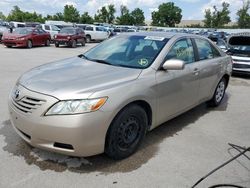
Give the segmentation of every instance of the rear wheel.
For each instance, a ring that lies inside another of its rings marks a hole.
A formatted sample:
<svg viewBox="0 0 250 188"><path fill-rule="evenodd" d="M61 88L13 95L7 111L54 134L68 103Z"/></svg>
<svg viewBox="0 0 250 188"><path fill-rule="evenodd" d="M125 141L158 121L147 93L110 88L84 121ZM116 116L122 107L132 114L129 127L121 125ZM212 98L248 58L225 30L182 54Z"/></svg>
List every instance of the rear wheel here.
<svg viewBox="0 0 250 188"><path fill-rule="evenodd" d="M50 40L48 38L45 42L45 46L50 46Z"/></svg>
<svg viewBox="0 0 250 188"><path fill-rule="evenodd" d="M75 39L74 41L73 39L71 47L74 48L78 47L77 46L77 43Z"/></svg>
<svg viewBox="0 0 250 188"><path fill-rule="evenodd" d="M82 46L85 46L85 37L81 43Z"/></svg>
<svg viewBox="0 0 250 188"><path fill-rule="evenodd" d="M28 40L27 43L27 48L29 48L29 49L33 47L32 41L30 40Z"/></svg>
<svg viewBox="0 0 250 188"><path fill-rule="evenodd" d="M224 97L226 88L227 82L225 78L222 78L218 84L215 90L213 97L209 102L208 100L208 105L214 107L219 106Z"/></svg>
<svg viewBox="0 0 250 188"><path fill-rule="evenodd" d="M110 158L118 160L123 159L129 156L135 152L141 143L145 135L147 128L147 115L144 109L137 105L133 104L134 105L130 105L121 111L116 117L113 121L108 131L108 132L105 145L105 152Z"/></svg>
<svg viewBox="0 0 250 188"><path fill-rule="evenodd" d="M90 43L91 41L91 36L87 35L86 38L86 43Z"/></svg>
<svg viewBox="0 0 250 188"><path fill-rule="evenodd" d="M55 47L59 47L59 43L57 42L55 42Z"/></svg>

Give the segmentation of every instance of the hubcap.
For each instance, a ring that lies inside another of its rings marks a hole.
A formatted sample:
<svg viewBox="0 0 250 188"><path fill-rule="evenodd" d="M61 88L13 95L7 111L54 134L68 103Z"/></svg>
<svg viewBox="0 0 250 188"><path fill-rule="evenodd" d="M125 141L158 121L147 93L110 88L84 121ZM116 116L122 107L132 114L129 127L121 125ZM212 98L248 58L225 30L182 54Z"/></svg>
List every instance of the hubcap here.
<svg viewBox="0 0 250 188"><path fill-rule="evenodd" d="M216 102L220 102L222 99L224 95L225 89L225 84L222 80L222 82L220 82L216 90L216 95L215 96Z"/></svg>
<svg viewBox="0 0 250 188"><path fill-rule="evenodd" d="M138 120L134 117L129 117L128 119L121 123L119 128L118 129L118 145L120 148L121 149L127 149L134 143L138 140L140 132L140 126Z"/></svg>

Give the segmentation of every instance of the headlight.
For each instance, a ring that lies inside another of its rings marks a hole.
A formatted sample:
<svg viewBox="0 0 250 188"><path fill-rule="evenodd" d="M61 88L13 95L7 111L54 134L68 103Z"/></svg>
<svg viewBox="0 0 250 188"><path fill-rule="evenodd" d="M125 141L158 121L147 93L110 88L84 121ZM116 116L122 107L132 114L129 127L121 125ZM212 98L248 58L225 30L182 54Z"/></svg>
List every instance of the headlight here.
<svg viewBox="0 0 250 188"><path fill-rule="evenodd" d="M71 39L70 35L69 37L68 35L67 39Z"/></svg>
<svg viewBox="0 0 250 188"><path fill-rule="evenodd" d="M57 36L57 35L55 35L54 37L56 40Z"/></svg>
<svg viewBox="0 0 250 188"><path fill-rule="evenodd" d="M17 38L17 40L25 40L25 38L21 37L23 38Z"/></svg>
<svg viewBox="0 0 250 188"><path fill-rule="evenodd" d="M48 111L45 115L58 115L75 114L84 113L96 111L102 107L105 103L107 99L107 97L102 97L104 98L92 99L76 100L72 100L60 101L53 105Z"/></svg>

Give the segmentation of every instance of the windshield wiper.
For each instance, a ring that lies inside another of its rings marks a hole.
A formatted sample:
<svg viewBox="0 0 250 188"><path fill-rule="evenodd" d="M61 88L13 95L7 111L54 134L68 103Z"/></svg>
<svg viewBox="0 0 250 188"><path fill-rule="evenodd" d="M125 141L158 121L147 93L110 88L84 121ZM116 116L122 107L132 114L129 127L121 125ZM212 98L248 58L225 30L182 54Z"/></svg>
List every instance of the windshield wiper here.
<svg viewBox="0 0 250 188"><path fill-rule="evenodd" d="M96 59L91 59L91 61L94 61L100 63L110 65L114 65L104 60Z"/></svg>

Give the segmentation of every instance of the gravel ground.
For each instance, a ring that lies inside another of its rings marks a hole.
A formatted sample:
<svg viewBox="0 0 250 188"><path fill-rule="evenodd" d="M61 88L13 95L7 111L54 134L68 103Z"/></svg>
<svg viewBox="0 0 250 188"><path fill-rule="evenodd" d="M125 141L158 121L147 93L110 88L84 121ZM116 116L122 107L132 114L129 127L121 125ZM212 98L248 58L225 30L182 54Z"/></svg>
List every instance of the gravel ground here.
<svg viewBox="0 0 250 188"><path fill-rule="evenodd" d="M42 187L127 187L190 187L200 178L239 152L227 145L229 142L243 146L250 147L250 79L246 77L232 77L225 97L221 106L215 109L208 108L203 104L184 114L164 124L150 132L146 137L143 144L137 153L127 159L120 161L113 161L102 155L85 158L70 157L53 153L30 147L18 137L12 128L9 119L7 107L7 97L12 87L21 74L33 67L56 60L77 55L97 44L88 44L84 47L73 48L38 47L31 49L9 49L0 45L0 139L0 187L6 188L11 187L23 187L27 188ZM232 183L250 188L250 161L243 156L215 173L202 182L198 187L207 187L220 183ZM246 153L250 158L250 152Z"/></svg>

